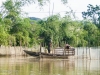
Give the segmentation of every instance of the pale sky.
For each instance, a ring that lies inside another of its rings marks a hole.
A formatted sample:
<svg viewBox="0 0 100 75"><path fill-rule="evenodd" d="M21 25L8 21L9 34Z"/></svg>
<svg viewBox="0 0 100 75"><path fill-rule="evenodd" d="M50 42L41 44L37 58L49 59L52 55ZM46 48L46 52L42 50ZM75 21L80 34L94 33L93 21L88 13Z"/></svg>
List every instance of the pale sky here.
<svg viewBox="0 0 100 75"><path fill-rule="evenodd" d="M33 4L26 6L22 8L23 10L24 11L28 13L27 17L28 16L29 17L33 17L44 18L49 16L50 15L52 15L52 11L53 9L53 14L55 14L60 13L62 17L63 16L66 14L63 14L67 11L69 11L68 5L74 12L77 12L75 14L77 18L78 19L82 19L81 11L82 13L82 11L86 11L87 9L87 5L90 4L95 5L93 6L98 5L100 5L100 1L98 0L68 0L68 4L67 5L63 5L60 1L61 0L51 0L50 9L49 11L49 4L46 4L46 5L42 7L42 9L39 8L37 4ZM0 0L0 5L3 3L1 2L6 0ZM54 11L53 8L53 3L54 5ZM49 13L50 10L50 14Z"/></svg>

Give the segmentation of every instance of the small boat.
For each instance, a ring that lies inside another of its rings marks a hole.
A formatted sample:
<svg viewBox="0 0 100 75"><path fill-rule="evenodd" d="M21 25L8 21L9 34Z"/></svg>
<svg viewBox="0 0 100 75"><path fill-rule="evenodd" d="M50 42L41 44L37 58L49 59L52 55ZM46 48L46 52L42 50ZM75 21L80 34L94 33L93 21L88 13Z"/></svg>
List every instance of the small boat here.
<svg viewBox="0 0 100 75"><path fill-rule="evenodd" d="M65 53L62 54L55 54L55 53L33 52L33 51L24 50L24 51L26 54L30 55L30 56L39 57L39 58L68 58L68 56L74 56L75 55L75 49L69 49L69 50L65 50ZM66 53L66 54L65 54Z"/></svg>

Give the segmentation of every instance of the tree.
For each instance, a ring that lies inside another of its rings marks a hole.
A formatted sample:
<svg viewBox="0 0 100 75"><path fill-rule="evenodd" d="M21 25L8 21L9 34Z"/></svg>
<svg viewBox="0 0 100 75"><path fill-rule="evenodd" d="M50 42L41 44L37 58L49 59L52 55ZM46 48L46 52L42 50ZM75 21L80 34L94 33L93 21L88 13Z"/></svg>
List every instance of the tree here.
<svg viewBox="0 0 100 75"><path fill-rule="evenodd" d="M100 28L100 6L98 5L94 6L90 4L87 6L88 8L86 12L82 12L82 14L83 18L88 19L89 19L96 25L98 25L96 26Z"/></svg>
<svg viewBox="0 0 100 75"><path fill-rule="evenodd" d="M60 24L59 19L59 15L54 15L49 17L45 20L44 21L40 21L39 24L41 25L40 36L43 40L43 41L46 45L48 49L48 53L50 53L51 49L51 44L57 43L55 42L58 41L57 37L58 39L58 34L59 28L58 30L59 26L59 22Z"/></svg>
<svg viewBox="0 0 100 75"><path fill-rule="evenodd" d="M97 43L99 43L95 40L97 40L98 28L95 26L96 25L88 21L85 21L84 24L84 29L87 33L86 37L85 35L85 39L88 43L86 44L89 46L93 46Z"/></svg>
<svg viewBox="0 0 100 75"><path fill-rule="evenodd" d="M39 33L39 31L38 33L39 30L39 28L38 28L39 26L34 28L38 29L38 30L38 31L36 31L31 28L35 26L36 25L32 26L31 27L30 22L28 19L27 22L24 18L24 21L21 16L21 7L22 7L27 4L30 4L34 2L38 2L40 5L44 5L44 3L50 1L48 0L6 0L6 2L4 2L1 8L2 8L1 12L0 12L2 15L2 16L4 23L5 30L12 36L12 35L16 37L16 41L17 43L16 44L16 45L20 45L21 44L20 43L22 44L21 45L24 45L24 43L21 43L21 41L22 42L26 41L25 39L27 39L27 44L28 42L29 44L29 39L31 38L32 40L34 36L34 38L39 38L37 37ZM64 4L67 3L67 0L61 0ZM51 34L51 30L49 33ZM35 35L32 34L33 32L34 34ZM20 41L20 42L19 42L17 41ZM30 23L27 23L28 22ZM33 36L30 36L31 35ZM35 42L35 39L34 40Z"/></svg>
<svg viewBox="0 0 100 75"><path fill-rule="evenodd" d="M3 20L0 14L0 45L8 45L9 43L9 41L8 37L10 36L8 32L7 33L7 29Z"/></svg>

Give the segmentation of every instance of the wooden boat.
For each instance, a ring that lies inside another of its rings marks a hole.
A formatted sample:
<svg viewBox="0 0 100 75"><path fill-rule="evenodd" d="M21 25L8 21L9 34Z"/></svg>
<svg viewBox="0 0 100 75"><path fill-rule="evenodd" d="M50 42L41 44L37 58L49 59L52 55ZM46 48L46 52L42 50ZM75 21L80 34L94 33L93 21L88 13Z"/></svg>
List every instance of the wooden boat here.
<svg viewBox="0 0 100 75"><path fill-rule="evenodd" d="M66 51L62 54L49 53L40 52L36 52L25 50L24 51L25 53L31 56L42 58L68 58L70 56L74 56L75 54L75 49L71 49L69 50L64 50Z"/></svg>

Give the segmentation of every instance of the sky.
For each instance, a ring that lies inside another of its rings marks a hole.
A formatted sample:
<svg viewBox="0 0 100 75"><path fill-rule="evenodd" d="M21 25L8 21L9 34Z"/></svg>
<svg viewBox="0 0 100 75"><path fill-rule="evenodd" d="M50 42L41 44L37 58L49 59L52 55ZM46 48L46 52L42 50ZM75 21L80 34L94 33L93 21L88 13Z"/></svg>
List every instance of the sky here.
<svg viewBox="0 0 100 75"><path fill-rule="evenodd" d="M82 14L80 13L87 10L87 5L90 4L95 5L93 6L98 5L100 5L100 1L98 0L68 0L68 3L65 5L62 4L60 0L51 0L50 5L48 4L44 5L41 9L36 2L36 4L34 4L28 5L23 7L22 10L24 12L29 13L25 16L32 17L37 17L43 19L41 18L45 18L51 15L58 14L58 13L63 17L68 10L69 12L71 8L73 11L73 13L74 11L77 19L82 19ZM4 0L0 0L0 5L1 5L3 1L6 1Z"/></svg>

